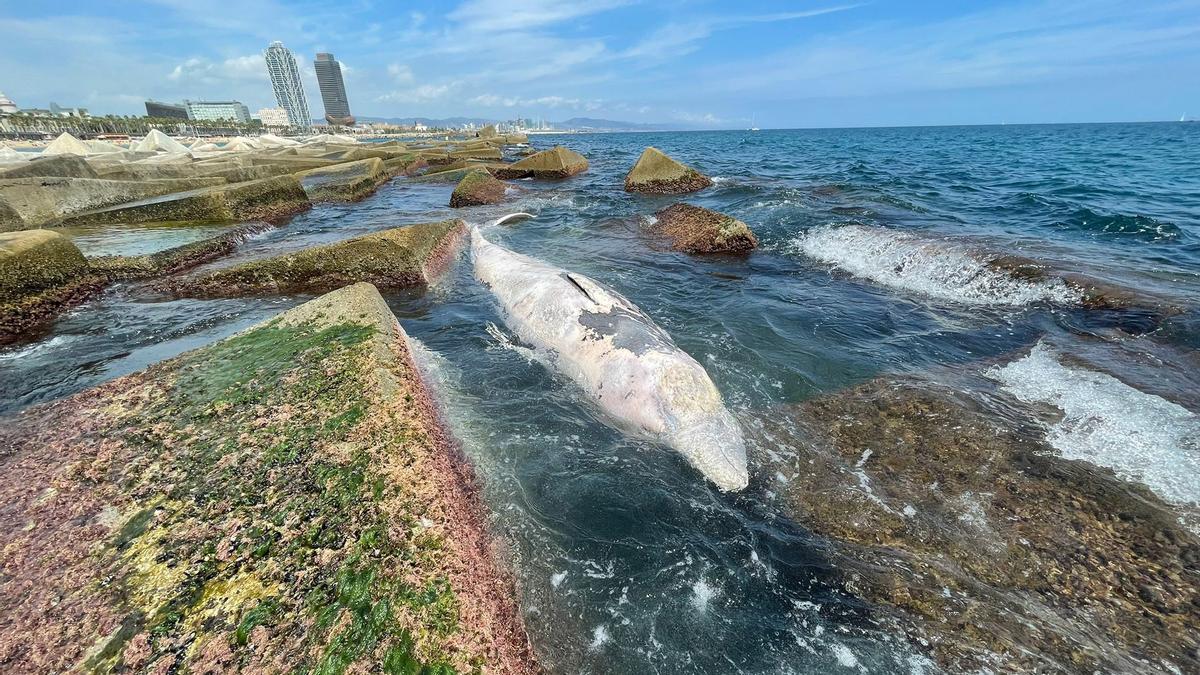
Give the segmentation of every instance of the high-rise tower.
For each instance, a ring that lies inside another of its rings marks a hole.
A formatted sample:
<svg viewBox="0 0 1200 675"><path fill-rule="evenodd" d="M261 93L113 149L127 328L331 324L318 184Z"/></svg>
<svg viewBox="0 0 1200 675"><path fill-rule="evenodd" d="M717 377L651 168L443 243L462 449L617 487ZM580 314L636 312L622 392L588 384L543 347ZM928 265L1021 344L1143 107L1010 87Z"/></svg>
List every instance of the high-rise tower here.
<svg viewBox="0 0 1200 675"><path fill-rule="evenodd" d="M348 126L353 125L355 120L350 111L340 64L331 53L318 53L314 62L314 66L325 111L325 118L330 124Z"/></svg>
<svg viewBox="0 0 1200 675"><path fill-rule="evenodd" d="M286 110L290 127L306 129L311 127L311 118L305 94L293 53L279 41L275 41L265 50L264 54L275 95L279 105Z"/></svg>

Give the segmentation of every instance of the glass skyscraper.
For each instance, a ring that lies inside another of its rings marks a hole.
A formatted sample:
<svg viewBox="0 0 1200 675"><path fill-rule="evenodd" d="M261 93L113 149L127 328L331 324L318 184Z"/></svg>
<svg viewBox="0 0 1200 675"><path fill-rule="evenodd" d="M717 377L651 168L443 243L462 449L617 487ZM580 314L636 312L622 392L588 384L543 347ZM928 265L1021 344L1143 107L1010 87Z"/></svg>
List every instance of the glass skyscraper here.
<svg viewBox="0 0 1200 675"><path fill-rule="evenodd" d="M290 126L303 129L311 127L311 117L295 57L280 41L273 41L264 53L270 77L278 103L287 113Z"/></svg>
<svg viewBox="0 0 1200 675"><path fill-rule="evenodd" d="M314 66L325 111L325 118L330 124L347 126L355 124L355 120L350 111L340 64L331 53L318 53L314 62Z"/></svg>

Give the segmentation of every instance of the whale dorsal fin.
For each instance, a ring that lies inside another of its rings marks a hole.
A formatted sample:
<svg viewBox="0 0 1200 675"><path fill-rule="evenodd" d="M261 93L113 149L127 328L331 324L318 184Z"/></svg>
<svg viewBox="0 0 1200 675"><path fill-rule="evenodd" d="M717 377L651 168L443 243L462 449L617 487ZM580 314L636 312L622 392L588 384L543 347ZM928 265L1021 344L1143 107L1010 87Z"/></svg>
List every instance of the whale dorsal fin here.
<svg viewBox="0 0 1200 675"><path fill-rule="evenodd" d="M622 297L608 290L593 280L583 275L571 272L565 272L566 279L594 303L605 308L615 306L626 307L631 304Z"/></svg>

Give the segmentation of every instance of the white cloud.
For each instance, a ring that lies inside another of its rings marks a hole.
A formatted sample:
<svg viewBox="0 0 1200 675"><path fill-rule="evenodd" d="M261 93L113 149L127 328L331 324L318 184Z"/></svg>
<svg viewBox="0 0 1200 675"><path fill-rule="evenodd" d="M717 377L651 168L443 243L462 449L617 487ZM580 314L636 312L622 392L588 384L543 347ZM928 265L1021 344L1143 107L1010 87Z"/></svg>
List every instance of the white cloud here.
<svg viewBox="0 0 1200 675"><path fill-rule="evenodd" d="M510 0L468 0L446 16L451 20L459 23L463 29L478 32L520 31L525 32L570 20L574 20L629 4L631 0L527 0L517 3Z"/></svg>
<svg viewBox="0 0 1200 675"><path fill-rule="evenodd" d="M174 67L167 77L172 81L186 83L218 84L224 81L269 81L264 59L261 53L243 56L232 57L216 63L204 58L198 57L189 58Z"/></svg>
<svg viewBox="0 0 1200 675"><path fill-rule="evenodd" d="M852 4L796 12L756 15L730 16L701 18L681 23L672 22L661 27L633 46L621 53L622 57L636 59L660 59L673 58L693 52L698 48L698 43L715 32L758 23L771 23L804 19L853 9L862 5Z"/></svg>
<svg viewBox="0 0 1200 675"><path fill-rule="evenodd" d="M409 85L415 82L415 77L410 67L402 64L392 63L387 66L387 72L390 78L399 85Z"/></svg>
<svg viewBox="0 0 1200 675"><path fill-rule="evenodd" d="M398 103L428 103L438 101L449 95L457 87L452 84L428 84L402 90L396 90L377 97L376 101Z"/></svg>
<svg viewBox="0 0 1200 675"><path fill-rule="evenodd" d="M473 97L469 102L489 108L501 107L510 108L565 108L591 111L599 109L604 105L602 100L591 100L553 95L528 98L516 96L502 96L488 93Z"/></svg>

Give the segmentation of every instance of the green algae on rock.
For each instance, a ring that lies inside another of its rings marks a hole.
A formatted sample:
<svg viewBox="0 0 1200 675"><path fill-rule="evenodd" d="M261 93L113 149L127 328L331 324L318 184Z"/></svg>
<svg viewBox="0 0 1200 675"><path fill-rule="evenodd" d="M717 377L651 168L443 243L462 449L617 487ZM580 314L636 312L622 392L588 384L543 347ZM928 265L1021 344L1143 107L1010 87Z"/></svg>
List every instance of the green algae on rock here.
<svg viewBox="0 0 1200 675"><path fill-rule="evenodd" d="M1122 481L1105 469L1057 457L1036 432L1016 427L964 395L916 379L883 379L807 402L766 422L766 434L801 435L811 449L786 461L767 460L784 484L782 500L788 513L807 528L828 538L853 591L874 602L948 671L1142 672L1152 670L1192 672L1200 668L1200 539L1180 524L1177 513L1142 486Z"/></svg>
<svg viewBox="0 0 1200 675"><path fill-rule="evenodd" d="M542 151L511 164L496 169L493 173L499 179L517 179L529 177L540 179L564 179L587 170L589 165L587 159L578 153L560 145L548 150Z"/></svg>
<svg viewBox="0 0 1200 675"><path fill-rule="evenodd" d="M105 283L105 277L94 272L78 248L66 236L47 230L26 230L21 232L0 233L0 343L12 341L31 328L52 318L64 309L83 301L101 289Z"/></svg>
<svg viewBox="0 0 1200 675"><path fill-rule="evenodd" d="M101 179L49 177L44 178L0 179L0 204L6 204L17 218L7 217L0 212L0 231L23 229L57 224L63 218L116 205L173 193L223 185L227 181L219 177L155 179L132 181Z"/></svg>
<svg viewBox="0 0 1200 675"><path fill-rule="evenodd" d="M170 280L166 285L177 295L187 297L224 297L262 293L321 292L355 282L368 282L384 288L402 288L426 284L447 266L466 230L464 221L455 219L390 229L343 241L213 271L196 277Z"/></svg>
<svg viewBox="0 0 1200 675"><path fill-rule="evenodd" d="M653 147L647 147L627 175L624 182L624 190L631 192L662 194L678 194L696 191L711 186L713 181L696 170L680 163Z"/></svg>
<svg viewBox="0 0 1200 675"><path fill-rule="evenodd" d="M225 340L26 414L0 429L0 487L2 532L0 610L14 621L0 622L0 660L12 672L225 672L537 672L507 576L498 563L469 464L445 434L410 354L406 336L375 289L361 283L324 296Z"/></svg>
<svg viewBox="0 0 1200 675"><path fill-rule="evenodd" d="M449 205L455 208L493 204L503 201L508 185L494 178L486 170L475 169L463 177L456 187L451 196Z"/></svg>
<svg viewBox="0 0 1200 675"><path fill-rule="evenodd" d="M675 250L695 254L718 253L747 253L755 248L758 242L754 234L745 223L730 216L704 208L684 203L677 203L655 214L657 221L654 227L670 239Z"/></svg>
<svg viewBox="0 0 1200 675"><path fill-rule="evenodd" d="M138 223L185 220L206 221L237 221L262 220L285 216L311 207L311 203L298 180L289 174L270 178L241 183L227 184L157 197L78 214L64 220L64 225L80 225L96 223Z"/></svg>
<svg viewBox="0 0 1200 675"><path fill-rule="evenodd" d="M338 201L349 202L361 200L371 194L391 177L382 159L372 157L304 171L296 174L310 201Z"/></svg>

